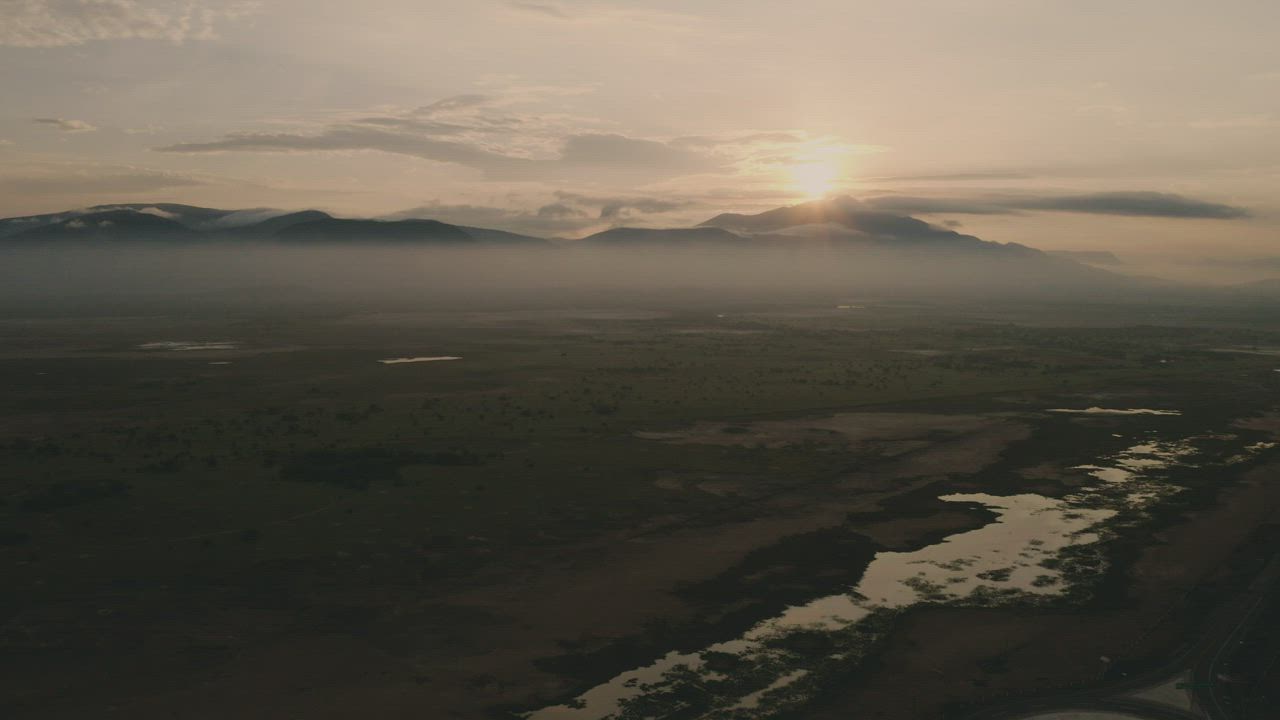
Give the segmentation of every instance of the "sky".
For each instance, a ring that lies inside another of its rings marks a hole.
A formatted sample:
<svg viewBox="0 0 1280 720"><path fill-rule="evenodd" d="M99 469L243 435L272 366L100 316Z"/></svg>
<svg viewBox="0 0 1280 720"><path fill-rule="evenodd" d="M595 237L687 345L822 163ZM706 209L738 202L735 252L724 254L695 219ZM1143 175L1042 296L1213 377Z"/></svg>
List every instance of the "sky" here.
<svg viewBox="0 0 1280 720"><path fill-rule="evenodd" d="M1221 258L1225 263L1279 255L1280 225L1280 4L1272 0L883 0L456 0L0 0L0 215L32 214L114 202L183 202L220 207L322 208L346 216L419 216L560 237L576 237L615 225L681 226L725 211L758 211L832 194L847 195L993 240L1039 247Z"/></svg>

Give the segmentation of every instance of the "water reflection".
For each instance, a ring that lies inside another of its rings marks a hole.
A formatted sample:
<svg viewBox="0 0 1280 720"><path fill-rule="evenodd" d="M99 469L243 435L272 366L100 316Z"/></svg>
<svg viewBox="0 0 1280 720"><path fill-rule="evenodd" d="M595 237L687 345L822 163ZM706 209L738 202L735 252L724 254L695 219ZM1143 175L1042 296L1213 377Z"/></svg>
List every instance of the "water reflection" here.
<svg viewBox="0 0 1280 720"><path fill-rule="evenodd" d="M387 365L411 363L446 361L461 360L461 357L453 356L423 356L421 357L411 357L393 358L378 360L379 363Z"/></svg>
<svg viewBox="0 0 1280 720"><path fill-rule="evenodd" d="M1139 408L1122 409L1118 408L1104 408L1095 406L1082 409L1057 408L1047 410L1047 412L1069 414L1090 414L1113 415L1145 415L1168 416L1180 416L1182 411Z"/></svg>
<svg viewBox="0 0 1280 720"><path fill-rule="evenodd" d="M1085 574L1099 572L1103 561L1096 544L1105 532L1103 522L1125 509L1144 506L1177 489L1162 482L1155 472L1183 460L1195 451L1188 443L1150 440L1082 468L1102 482L1060 499L1035 495L952 494L940 497L945 502L979 503L997 515L987 526L947 537L940 542L913 552L882 552L876 555L854 589L794 607L757 625L740 637L690 653L672 652L650 665L625 672L568 703L528 713L529 720L632 720L669 717L720 719L764 717L802 702L821 681L822 670L860 658L897 613L920 602L996 605L1062 594ZM1125 414L1164 413L1160 411L1125 411Z"/></svg>
<svg viewBox="0 0 1280 720"><path fill-rule="evenodd" d="M230 341L157 341L139 344L138 349L152 351L199 351L222 350L233 350L239 348L239 343Z"/></svg>

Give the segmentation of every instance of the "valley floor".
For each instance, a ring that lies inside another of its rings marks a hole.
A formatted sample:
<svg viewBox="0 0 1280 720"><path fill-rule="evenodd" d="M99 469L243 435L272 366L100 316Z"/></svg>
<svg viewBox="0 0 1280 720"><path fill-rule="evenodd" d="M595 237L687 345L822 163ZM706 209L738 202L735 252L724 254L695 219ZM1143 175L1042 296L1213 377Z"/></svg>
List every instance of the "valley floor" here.
<svg viewBox="0 0 1280 720"><path fill-rule="evenodd" d="M1160 662L1255 574L1274 552L1280 363L1257 348L1280 347L1271 313L1103 308L1091 316L1059 308L944 307L833 298L830 303L602 306L594 311L371 308L357 311L0 318L0 584L22 591L0 594L0 713L13 718L78 718L89 714L141 718L491 718L564 705L563 717L636 716L666 702L678 717L953 718L1048 687L1073 687ZM1044 581L1031 593L1003 593L999 572L986 578L988 601L921 586L919 600L862 633L856 653L814 635L790 637L740 678L802 668L805 680L746 709L728 701L752 688L668 678L615 710L573 700L671 652L696 653L738 637L791 608L851 590L875 560L945 544L994 523L991 503L939 499L952 494L1033 497L1107 518L1073 541L1082 554L1046 557ZM1126 448L1159 442L1194 452L1147 478L1141 501L1116 499L1098 465L1152 474L1152 454L1125 456ZM384 364L383 359L456 357L450 361ZM1161 411L1125 414L1052 412L1089 409Z"/></svg>

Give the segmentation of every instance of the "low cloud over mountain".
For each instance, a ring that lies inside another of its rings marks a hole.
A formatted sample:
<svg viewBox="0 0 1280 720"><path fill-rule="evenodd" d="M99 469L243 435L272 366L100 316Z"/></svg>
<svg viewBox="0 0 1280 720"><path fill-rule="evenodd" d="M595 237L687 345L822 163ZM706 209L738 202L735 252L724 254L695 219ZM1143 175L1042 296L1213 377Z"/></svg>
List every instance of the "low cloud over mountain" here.
<svg viewBox="0 0 1280 720"><path fill-rule="evenodd" d="M931 214L1010 214L1028 211L1044 211L1129 216L1194 219L1232 219L1250 217L1250 212L1245 208L1160 192L1099 192L1086 194L1033 196L925 197L889 195L864 200L867 206L897 212Z"/></svg>

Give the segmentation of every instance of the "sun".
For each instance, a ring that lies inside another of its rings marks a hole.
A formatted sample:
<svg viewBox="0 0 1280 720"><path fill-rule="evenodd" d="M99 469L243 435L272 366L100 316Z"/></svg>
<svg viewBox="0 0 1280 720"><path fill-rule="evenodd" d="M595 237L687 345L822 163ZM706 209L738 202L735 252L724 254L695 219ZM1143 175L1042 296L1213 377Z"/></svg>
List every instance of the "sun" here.
<svg viewBox="0 0 1280 720"><path fill-rule="evenodd" d="M788 170L792 187L796 190L803 193L810 199L820 199L833 191L840 176L840 168L836 158L825 158L791 166Z"/></svg>

